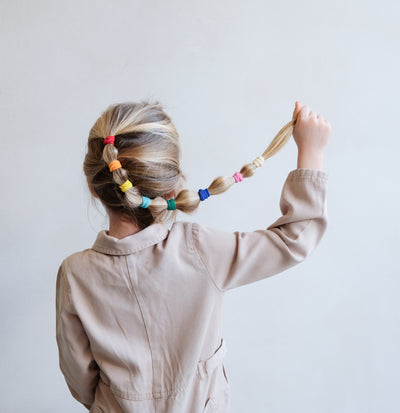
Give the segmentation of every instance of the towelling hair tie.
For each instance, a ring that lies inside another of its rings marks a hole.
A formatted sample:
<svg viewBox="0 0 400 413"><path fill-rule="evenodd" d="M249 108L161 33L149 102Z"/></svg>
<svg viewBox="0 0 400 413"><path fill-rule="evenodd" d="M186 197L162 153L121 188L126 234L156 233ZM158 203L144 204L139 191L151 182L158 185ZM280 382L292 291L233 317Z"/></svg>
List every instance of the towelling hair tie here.
<svg viewBox="0 0 400 413"><path fill-rule="evenodd" d="M130 180L126 180L123 184L119 185L119 186L121 190L121 191L125 193L127 190L133 186L132 182Z"/></svg>
<svg viewBox="0 0 400 413"><path fill-rule="evenodd" d="M106 137L103 142L104 145L109 144L114 144L115 140L115 136L111 135L110 135Z"/></svg>
<svg viewBox="0 0 400 413"><path fill-rule="evenodd" d="M167 200L167 204L168 204L167 210L176 210L176 206L174 198L170 198L172 199Z"/></svg>
<svg viewBox="0 0 400 413"><path fill-rule="evenodd" d="M140 207L145 208L146 208L150 205L151 199L147 197L143 196L142 197L142 205L141 203Z"/></svg>
<svg viewBox="0 0 400 413"><path fill-rule="evenodd" d="M243 179L243 177L241 173L237 172L235 172L235 174L233 176L235 180L236 183L241 182Z"/></svg>
<svg viewBox="0 0 400 413"><path fill-rule="evenodd" d="M209 197L210 196L208 188L206 189L199 189L198 193L199 193L200 200L203 201Z"/></svg>
<svg viewBox="0 0 400 413"><path fill-rule="evenodd" d="M117 160L115 160L113 161L108 164L109 168L109 169L112 173L113 171L122 167L121 163Z"/></svg>
<svg viewBox="0 0 400 413"><path fill-rule="evenodd" d="M262 167L265 160L262 156L259 156L255 159L254 159L252 163L253 163L255 167Z"/></svg>

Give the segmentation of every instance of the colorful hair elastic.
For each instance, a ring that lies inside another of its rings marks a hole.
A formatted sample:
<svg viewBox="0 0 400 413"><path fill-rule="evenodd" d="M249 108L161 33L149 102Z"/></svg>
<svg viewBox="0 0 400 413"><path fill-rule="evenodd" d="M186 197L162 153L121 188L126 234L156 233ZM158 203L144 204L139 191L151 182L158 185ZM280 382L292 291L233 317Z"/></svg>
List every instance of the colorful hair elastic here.
<svg viewBox="0 0 400 413"><path fill-rule="evenodd" d="M150 198L143 196L142 197L142 205L141 203L140 207L145 208L147 208L150 204L151 201Z"/></svg>
<svg viewBox="0 0 400 413"><path fill-rule="evenodd" d="M121 163L117 160L113 160L115 161L110 162L108 165L111 172L122 167Z"/></svg>
<svg viewBox="0 0 400 413"><path fill-rule="evenodd" d="M235 180L236 183L241 182L243 179L243 177L241 173L237 172L235 172L235 174L233 176Z"/></svg>
<svg viewBox="0 0 400 413"><path fill-rule="evenodd" d="M259 156L255 159L254 159L252 163L257 167L259 167L263 166L264 161L265 161L264 157L260 156Z"/></svg>
<svg viewBox="0 0 400 413"><path fill-rule="evenodd" d="M111 135L110 135L106 137L103 142L104 145L109 144L114 144L115 140L115 136Z"/></svg>
<svg viewBox="0 0 400 413"><path fill-rule="evenodd" d="M167 210L176 210L176 206L174 198L170 198L172 199L167 200L167 204L168 204Z"/></svg>
<svg viewBox="0 0 400 413"><path fill-rule="evenodd" d="M126 180L123 184L119 185L119 186L121 190L121 191L125 193L127 190L133 186L132 182L128 180Z"/></svg>
<svg viewBox="0 0 400 413"><path fill-rule="evenodd" d="M204 189L199 189L198 193L199 193L200 200L203 201L209 197L210 196L208 188Z"/></svg>

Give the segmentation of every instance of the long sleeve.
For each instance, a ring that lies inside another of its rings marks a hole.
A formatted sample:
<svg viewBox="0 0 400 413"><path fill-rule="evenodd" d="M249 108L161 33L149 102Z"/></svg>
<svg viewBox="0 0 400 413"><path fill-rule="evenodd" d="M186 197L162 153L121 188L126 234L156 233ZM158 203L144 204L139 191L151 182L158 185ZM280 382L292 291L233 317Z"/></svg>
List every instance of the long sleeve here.
<svg viewBox="0 0 400 413"><path fill-rule="evenodd" d="M328 179L327 173L319 170L301 168L293 170L289 173L283 187L280 200L280 208L282 216L267 228L250 232L226 232L202 226L196 223L192 223L193 246L206 270L218 289L223 291L260 280L283 271L304 260L316 247L322 238L327 228L327 198L326 194Z"/></svg>
<svg viewBox="0 0 400 413"><path fill-rule="evenodd" d="M56 288L56 337L59 353L59 364L69 389L73 397L89 409L94 400L95 389L98 381L99 373L98 367L91 352L89 341L78 316L74 310L70 297L70 289L61 264L58 272Z"/></svg>

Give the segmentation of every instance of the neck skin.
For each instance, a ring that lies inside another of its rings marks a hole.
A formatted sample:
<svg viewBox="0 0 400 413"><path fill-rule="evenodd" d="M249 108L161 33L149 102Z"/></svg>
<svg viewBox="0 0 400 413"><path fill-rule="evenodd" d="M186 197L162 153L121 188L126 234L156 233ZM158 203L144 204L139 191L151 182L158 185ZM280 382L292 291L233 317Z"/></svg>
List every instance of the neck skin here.
<svg viewBox="0 0 400 413"><path fill-rule="evenodd" d="M121 239L134 234L140 231L140 229L137 225L127 218L120 214L118 214L108 208L106 208L109 218L110 223L109 226L108 235L112 236L118 239ZM165 197L165 199L169 199L174 197L174 191L170 191Z"/></svg>
<svg viewBox="0 0 400 413"><path fill-rule="evenodd" d="M140 231L140 228L134 223L125 217L120 214L118 214L106 207L107 215L108 213L110 223L108 233L108 235L112 236L118 239L121 239L130 235L132 235ZM175 196L175 192L176 191L172 190L164 196L165 199L169 199ZM88 181L87 180L89 189L91 193L95 198L99 198L98 196Z"/></svg>
<svg viewBox="0 0 400 413"><path fill-rule="evenodd" d="M140 231L140 228L134 223L128 219L112 211L107 208L107 212L109 216L109 226L108 235L112 236L118 239L121 239L134 234Z"/></svg>

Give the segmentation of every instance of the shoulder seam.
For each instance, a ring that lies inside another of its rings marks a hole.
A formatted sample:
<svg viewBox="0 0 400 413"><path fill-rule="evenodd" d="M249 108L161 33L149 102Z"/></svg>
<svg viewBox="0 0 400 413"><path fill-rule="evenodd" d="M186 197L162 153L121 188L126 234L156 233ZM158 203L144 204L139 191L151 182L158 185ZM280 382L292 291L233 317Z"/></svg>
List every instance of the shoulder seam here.
<svg viewBox="0 0 400 413"><path fill-rule="evenodd" d="M67 265L66 260L67 259L64 259L61 264L59 268L60 286L63 285L65 286L67 299L71 310L74 314L76 314L76 310L72 299L72 292L70 284L66 273L66 269L65 266Z"/></svg>
<svg viewBox="0 0 400 413"><path fill-rule="evenodd" d="M72 294L71 293L71 288L66 273L66 269L65 267L67 266L66 259L64 259L61 264L59 268L60 276L62 282L66 287L68 295Z"/></svg>

